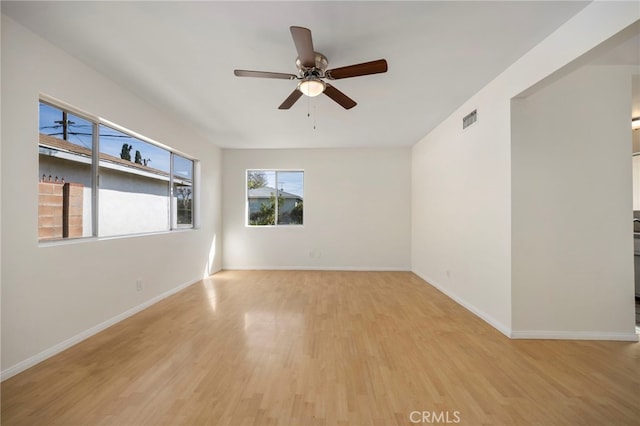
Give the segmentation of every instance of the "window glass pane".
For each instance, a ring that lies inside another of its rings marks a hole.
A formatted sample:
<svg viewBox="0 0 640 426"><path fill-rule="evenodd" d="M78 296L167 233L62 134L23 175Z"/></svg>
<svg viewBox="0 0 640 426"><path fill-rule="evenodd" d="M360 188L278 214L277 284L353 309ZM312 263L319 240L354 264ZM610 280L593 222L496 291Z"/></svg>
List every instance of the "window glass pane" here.
<svg viewBox="0 0 640 426"><path fill-rule="evenodd" d="M265 225L303 225L304 171L281 171L247 170L247 200L248 224L256 226Z"/></svg>
<svg viewBox="0 0 640 426"><path fill-rule="evenodd" d="M38 232L40 241L69 238L88 237L93 235L92 212L92 150L93 124L89 121L57 108L41 102L39 118L39 197Z"/></svg>
<svg viewBox="0 0 640 426"><path fill-rule="evenodd" d="M170 152L101 124L99 128L100 141L99 236L110 236L170 230L170 195L169 186Z"/></svg>
<svg viewBox="0 0 640 426"><path fill-rule="evenodd" d="M299 171L276 171L278 194L278 214L277 225L303 225L303 172Z"/></svg>
<svg viewBox="0 0 640 426"><path fill-rule="evenodd" d="M174 227L189 227L193 226L193 176L194 162L178 155L174 153L173 158L173 175L174 216Z"/></svg>
<svg viewBox="0 0 640 426"><path fill-rule="evenodd" d="M275 209L276 177L274 171L250 170L247 173L247 183L248 223L251 225L275 225Z"/></svg>

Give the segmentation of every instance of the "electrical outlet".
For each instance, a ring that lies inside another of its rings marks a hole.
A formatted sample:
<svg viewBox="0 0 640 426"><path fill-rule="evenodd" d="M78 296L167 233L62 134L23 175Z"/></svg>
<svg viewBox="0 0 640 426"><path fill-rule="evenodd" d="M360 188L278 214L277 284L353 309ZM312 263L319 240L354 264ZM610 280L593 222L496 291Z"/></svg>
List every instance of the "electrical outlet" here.
<svg viewBox="0 0 640 426"><path fill-rule="evenodd" d="M136 290L138 291L142 291L142 287L143 283L142 279L137 279L136 282Z"/></svg>

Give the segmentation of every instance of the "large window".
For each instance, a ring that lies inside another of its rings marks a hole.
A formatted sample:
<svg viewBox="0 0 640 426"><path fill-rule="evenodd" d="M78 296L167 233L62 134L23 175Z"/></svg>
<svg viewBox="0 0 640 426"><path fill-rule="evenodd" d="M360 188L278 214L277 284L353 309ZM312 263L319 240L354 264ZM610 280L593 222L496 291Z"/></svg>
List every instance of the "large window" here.
<svg viewBox="0 0 640 426"><path fill-rule="evenodd" d="M109 123L89 116L73 112L49 102L40 101L39 170L39 241L96 236L115 236L165 231L194 227L194 177L195 161Z"/></svg>
<svg viewBox="0 0 640 426"><path fill-rule="evenodd" d="M247 170L247 224L251 226L268 226L303 225L304 176L304 171L264 170Z"/></svg>

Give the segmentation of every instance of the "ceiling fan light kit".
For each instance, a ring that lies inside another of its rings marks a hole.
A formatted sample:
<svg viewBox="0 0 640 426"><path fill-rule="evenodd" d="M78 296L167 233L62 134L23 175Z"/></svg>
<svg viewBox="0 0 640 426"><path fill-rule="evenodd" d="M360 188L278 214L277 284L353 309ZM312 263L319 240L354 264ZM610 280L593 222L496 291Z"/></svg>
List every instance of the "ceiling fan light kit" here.
<svg viewBox="0 0 640 426"><path fill-rule="evenodd" d="M387 63L384 59L327 70L328 60L324 55L314 50L312 40L311 31L307 28L292 26L290 30L298 55L296 62L298 70L298 75L284 73L242 70L234 70L234 74L239 77L251 77L296 80L300 80L296 88L279 107L279 109L289 109L303 94L310 97L314 97L323 93L346 109L353 108L357 103L333 86L323 81L325 79L333 80L387 72L388 68Z"/></svg>
<svg viewBox="0 0 640 426"><path fill-rule="evenodd" d="M325 89L326 85L322 80L315 78L310 78L302 81L298 84L298 89L305 95L311 97L315 97L323 93Z"/></svg>

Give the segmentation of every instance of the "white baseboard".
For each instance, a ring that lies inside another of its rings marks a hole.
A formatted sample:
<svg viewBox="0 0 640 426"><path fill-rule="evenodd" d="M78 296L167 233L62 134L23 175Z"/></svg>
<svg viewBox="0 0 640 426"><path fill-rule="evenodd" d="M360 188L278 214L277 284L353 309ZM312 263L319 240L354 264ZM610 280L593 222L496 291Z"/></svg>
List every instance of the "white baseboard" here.
<svg viewBox="0 0 640 426"><path fill-rule="evenodd" d="M452 299L511 339L536 339L541 340L545 339L554 340L595 340L618 341L631 341L635 342L639 341L639 336L634 332L627 333L570 331L552 331L530 330L516 331L511 329L493 318L481 310L470 304L454 293L448 290L434 281L415 271L412 271L418 276L429 284L436 288Z"/></svg>
<svg viewBox="0 0 640 426"><path fill-rule="evenodd" d="M506 336L511 338L511 329L507 326L473 305L435 281L414 270L413 273L431 285L462 306L483 320Z"/></svg>
<svg viewBox="0 0 640 426"><path fill-rule="evenodd" d="M289 270L293 271L297 270L310 271L316 270L321 271L371 271L382 272L386 271L399 272L409 272L411 271L410 267L399 267L395 266L391 267L369 266L245 266L247 265L239 266L223 266L223 270Z"/></svg>
<svg viewBox="0 0 640 426"><path fill-rule="evenodd" d="M47 359L71 347L121 321L176 293L202 280L197 278L196 280L187 282L154 297L145 302L76 335L41 352L18 363L0 372L0 382L5 380Z"/></svg>
<svg viewBox="0 0 640 426"><path fill-rule="evenodd" d="M631 341L635 342L639 341L638 335L634 332L630 333L589 332L579 331L552 331L528 330L526 331L512 331L510 337L514 339L538 339L561 340L596 340L619 341Z"/></svg>

